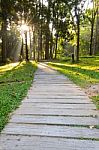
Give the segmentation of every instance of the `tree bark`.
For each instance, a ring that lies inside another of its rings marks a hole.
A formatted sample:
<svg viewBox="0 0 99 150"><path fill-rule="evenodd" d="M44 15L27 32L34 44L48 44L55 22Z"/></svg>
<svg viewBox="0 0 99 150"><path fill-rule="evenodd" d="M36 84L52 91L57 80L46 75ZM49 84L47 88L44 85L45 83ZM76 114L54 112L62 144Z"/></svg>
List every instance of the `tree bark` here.
<svg viewBox="0 0 99 150"><path fill-rule="evenodd" d="M7 26L6 19L2 24L2 62L5 63L6 62L7 50Z"/></svg>
<svg viewBox="0 0 99 150"><path fill-rule="evenodd" d="M91 27L91 31L90 44L90 49L89 54L90 56L93 55L93 46L92 48L93 44L93 40L94 30L95 19L97 11L95 8L94 3L93 1L93 7L92 14Z"/></svg>
<svg viewBox="0 0 99 150"><path fill-rule="evenodd" d="M30 55L30 59L32 59L32 53L33 49L32 42L31 33L31 29L29 29L29 34L30 42L29 51Z"/></svg>
<svg viewBox="0 0 99 150"><path fill-rule="evenodd" d="M26 52L26 61L29 61L28 51L27 38L27 32L25 32L25 40Z"/></svg>
<svg viewBox="0 0 99 150"><path fill-rule="evenodd" d="M77 7L77 5L75 6L75 10L76 22L77 30L76 31L77 43L77 47L76 58L76 62L80 61L79 60L79 56L80 46L79 41L80 43L80 13ZM77 3L78 5L78 2Z"/></svg>
<svg viewBox="0 0 99 150"><path fill-rule="evenodd" d="M51 36L50 45L50 59L53 59L53 34L51 32Z"/></svg>
<svg viewBox="0 0 99 150"><path fill-rule="evenodd" d="M93 32L94 26L94 22L92 21L91 27L91 31L90 44L90 50L89 55L92 56L93 54L92 46L93 44Z"/></svg>
<svg viewBox="0 0 99 150"><path fill-rule="evenodd" d="M40 40L40 47L41 59L42 61L42 24L41 22L41 27Z"/></svg>
<svg viewBox="0 0 99 150"><path fill-rule="evenodd" d="M20 55L20 59L23 60L24 56L24 53L23 46L24 48L23 44L24 46L23 39L22 37L22 42Z"/></svg>
<svg viewBox="0 0 99 150"><path fill-rule="evenodd" d="M56 34L56 41L55 45L56 43L55 50L55 60L57 58L57 54L58 42L58 34Z"/></svg>
<svg viewBox="0 0 99 150"><path fill-rule="evenodd" d="M49 33L46 33L46 40L45 53L45 59L48 60L49 58Z"/></svg>
<svg viewBox="0 0 99 150"><path fill-rule="evenodd" d="M35 56L36 45L36 41L35 38L36 40L35 29L33 29L33 59L35 60L36 59Z"/></svg>
<svg viewBox="0 0 99 150"><path fill-rule="evenodd" d="M78 62L79 61L79 57L80 45L80 17L78 13L77 18L77 52L76 61Z"/></svg>
<svg viewBox="0 0 99 150"><path fill-rule="evenodd" d="M94 55L98 53L99 49L99 8L97 8L97 11L96 22L95 35L94 49Z"/></svg>

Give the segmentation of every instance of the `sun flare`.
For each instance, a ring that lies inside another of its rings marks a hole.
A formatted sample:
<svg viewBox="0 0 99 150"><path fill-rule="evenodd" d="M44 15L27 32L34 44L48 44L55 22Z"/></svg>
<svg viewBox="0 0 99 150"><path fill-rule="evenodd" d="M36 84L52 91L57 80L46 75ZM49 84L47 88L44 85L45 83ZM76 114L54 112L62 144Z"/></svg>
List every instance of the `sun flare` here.
<svg viewBox="0 0 99 150"><path fill-rule="evenodd" d="M30 31L30 27L26 24L22 24L20 28L21 34L22 39L23 37L23 41L25 44L25 39L27 35L27 42L29 46L30 42L30 35L29 37ZM26 36L25 34L26 32Z"/></svg>
<svg viewBox="0 0 99 150"><path fill-rule="evenodd" d="M22 24L20 28L22 32L24 32L29 31L29 27L25 24Z"/></svg>

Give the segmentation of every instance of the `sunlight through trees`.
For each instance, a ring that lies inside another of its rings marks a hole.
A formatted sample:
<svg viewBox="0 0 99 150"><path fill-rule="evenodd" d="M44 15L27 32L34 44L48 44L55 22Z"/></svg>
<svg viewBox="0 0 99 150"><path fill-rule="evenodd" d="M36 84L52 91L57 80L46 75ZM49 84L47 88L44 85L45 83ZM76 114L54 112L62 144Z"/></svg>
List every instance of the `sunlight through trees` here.
<svg viewBox="0 0 99 150"><path fill-rule="evenodd" d="M34 59L32 60L52 59L56 59L63 56L69 56L74 53L76 61L79 61L79 56L87 54L88 55L94 55L99 54L99 4L98 0L69 0L71 1L63 0L6 0L6 3L2 0L0 2L0 61L3 62L15 61L27 59L25 60ZM85 36L89 38L85 39Z"/></svg>

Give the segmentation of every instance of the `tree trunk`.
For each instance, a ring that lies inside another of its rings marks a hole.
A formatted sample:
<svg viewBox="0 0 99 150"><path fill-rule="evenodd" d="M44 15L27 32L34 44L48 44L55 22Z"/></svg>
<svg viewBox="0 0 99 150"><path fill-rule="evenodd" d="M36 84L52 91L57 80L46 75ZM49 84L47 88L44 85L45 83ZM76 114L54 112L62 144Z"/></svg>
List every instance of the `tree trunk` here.
<svg viewBox="0 0 99 150"><path fill-rule="evenodd" d="M36 45L36 41L35 38L36 40L35 30L34 28L33 33L33 59L35 60L36 59L35 56Z"/></svg>
<svg viewBox="0 0 99 150"><path fill-rule="evenodd" d="M38 29L38 45L37 49L38 53L37 59L39 62L40 58L40 34Z"/></svg>
<svg viewBox="0 0 99 150"><path fill-rule="evenodd" d="M50 59L53 59L53 34L51 32L51 36L50 45Z"/></svg>
<svg viewBox="0 0 99 150"><path fill-rule="evenodd" d="M57 54L58 42L58 34L56 34L56 41L55 45L56 43L55 50L55 60L57 58Z"/></svg>
<svg viewBox="0 0 99 150"><path fill-rule="evenodd" d="M29 61L28 51L27 38L27 32L25 32L25 40L26 52L26 61Z"/></svg>
<svg viewBox="0 0 99 150"><path fill-rule="evenodd" d="M40 47L41 59L42 61L42 24L41 22L41 27L40 40Z"/></svg>
<svg viewBox="0 0 99 150"><path fill-rule="evenodd" d="M91 31L90 44L90 50L89 55L92 56L93 54L92 46L93 44L93 34L94 26L94 22L92 22L91 27Z"/></svg>
<svg viewBox="0 0 99 150"><path fill-rule="evenodd" d="M78 63L79 60L79 56L80 46L79 42L80 44L80 17L81 16L77 15L77 53L76 60Z"/></svg>
<svg viewBox="0 0 99 150"><path fill-rule="evenodd" d="M45 59L48 60L49 58L49 34L47 32L46 36L46 40L45 53Z"/></svg>
<svg viewBox="0 0 99 150"><path fill-rule="evenodd" d="M20 55L21 62L22 61L24 57L24 53L23 46L24 48L23 44L24 46L23 39L22 37L22 42Z"/></svg>
<svg viewBox="0 0 99 150"><path fill-rule="evenodd" d="M98 53L99 49L99 9L97 9L97 12L96 23L95 36L94 49L94 55Z"/></svg>
<svg viewBox="0 0 99 150"><path fill-rule="evenodd" d="M2 24L2 62L5 63L6 62L7 50L7 24L5 20Z"/></svg>
<svg viewBox="0 0 99 150"><path fill-rule="evenodd" d="M91 27L91 31L90 44L90 49L89 54L90 56L93 55L93 46L92 48L93 44L93 40L94 30L95 19L97 11L94 9L94 5L93 4L92 16Z"/></svg>
<svg viewBox="0 0 99 150"><path fill-rule="evenodd" d="M43 18L42 20L41 18L41 27L40 40L40 47L41 57L41 61L43 58L43 25L42 27L43 23ZM43 15L43 10L44 8L43 5L44 7L43 0L40 2L42 3L41 6L41 13L40 11L41 15L42 18L45 17Z"/></svg>
<svg viewBox="0 0 99 150"><path fill-rule="evenodd" d="M5 2L2 0L1 1L0 5L1 3L1 8L0 6L1 10L2 24L2 31L1 29L2 33L2 52L1 50L2 58L2 62L5 63L6 62L7 52L7 14Z"/></svg>
<svg viewBox="0 0 99 150"><path fill-rule="evenodd" d="M30 55L30 59L32 59L32 51L33 49L32 44L31 31L29 28L29 32L30 44L30 51L29 49Z"/></svg>

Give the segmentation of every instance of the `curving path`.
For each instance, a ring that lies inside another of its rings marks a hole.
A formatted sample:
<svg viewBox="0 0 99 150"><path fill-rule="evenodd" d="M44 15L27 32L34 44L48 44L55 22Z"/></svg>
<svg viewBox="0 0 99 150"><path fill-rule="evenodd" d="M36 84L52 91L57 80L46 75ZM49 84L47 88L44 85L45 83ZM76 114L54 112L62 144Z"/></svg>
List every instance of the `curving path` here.
<svg viewBox="0 0 99 150"><path fill-rule="evenodd" d="M95 107L95 106L81 89L73 83L66 77L51 69L44 63L40 63L38 66L38 70L35 74L34 81L32 86L28 92L28 96L23 100L21 105L13 114L9 122L6 126L2 132L0 136L0 150L99 150L99 129L96 129L96 126L99 125L99 119L98 112Z"/></svg>

